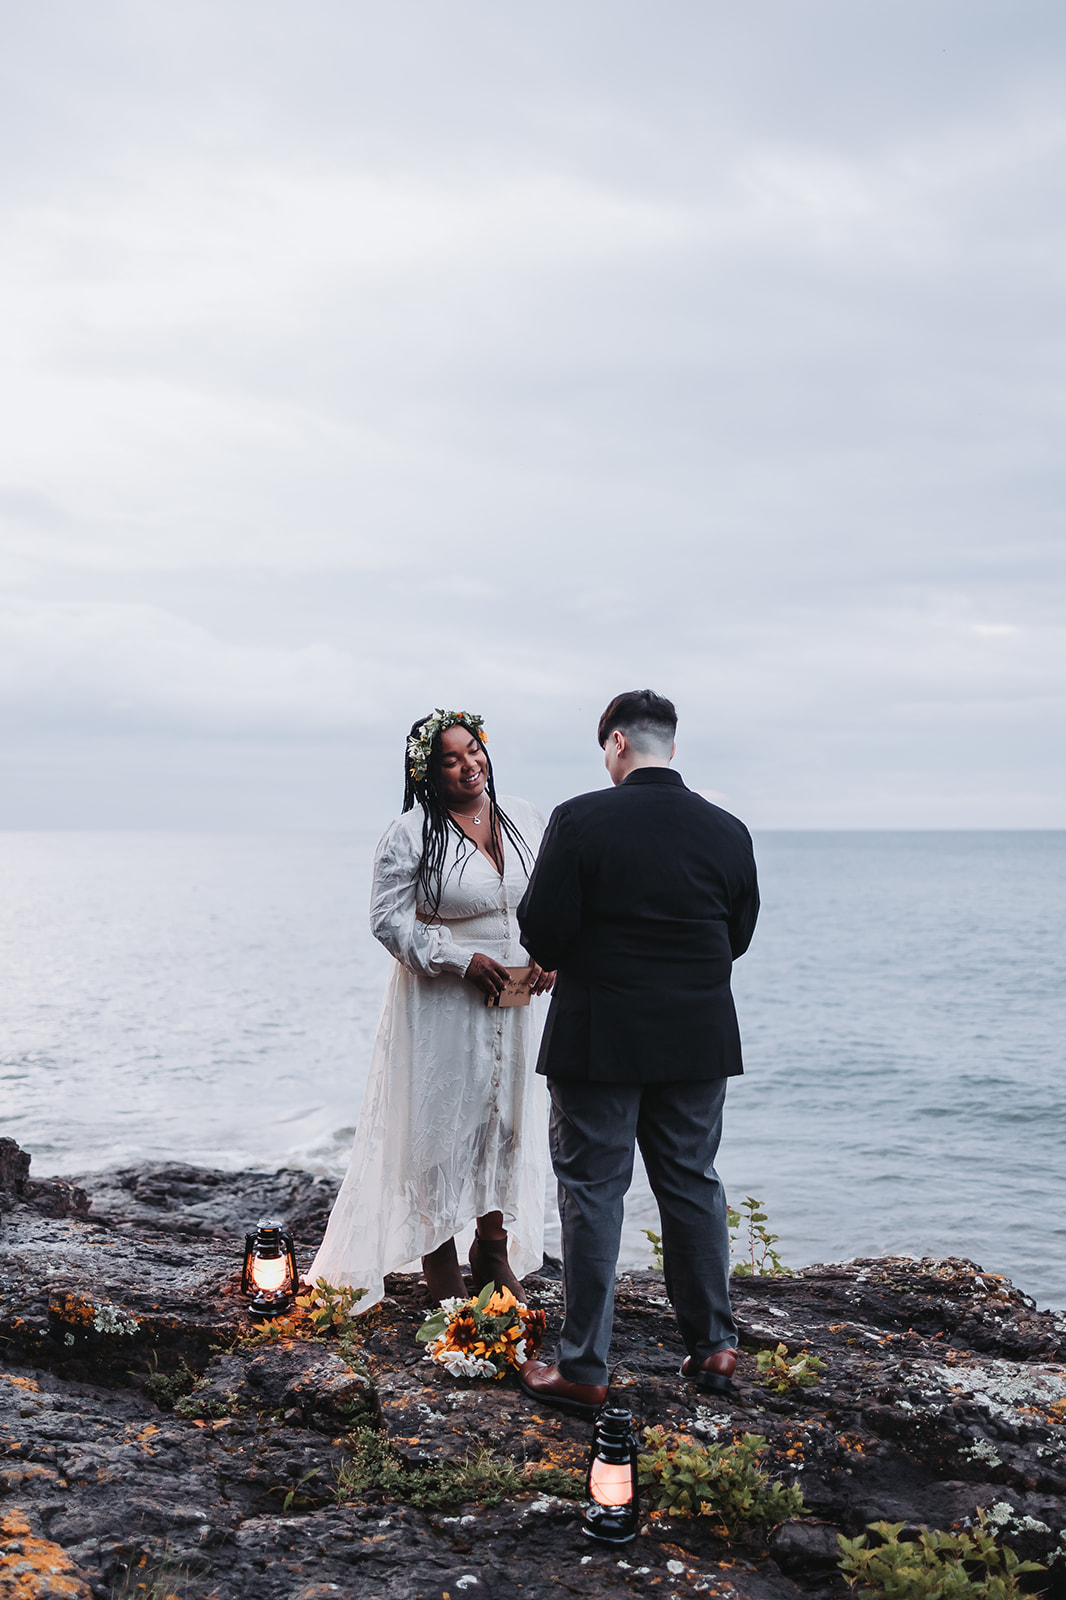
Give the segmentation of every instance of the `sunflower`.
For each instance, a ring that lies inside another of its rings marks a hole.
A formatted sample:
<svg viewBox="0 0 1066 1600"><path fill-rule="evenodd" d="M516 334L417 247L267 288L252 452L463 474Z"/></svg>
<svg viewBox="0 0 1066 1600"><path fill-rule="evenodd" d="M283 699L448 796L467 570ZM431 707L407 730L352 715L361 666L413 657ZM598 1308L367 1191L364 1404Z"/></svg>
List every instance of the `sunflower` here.
<svg viewBox="0 0 1066 1600"><path fill-rule="evenodd" d="M462 1312L453 1321L447 1331L447 1343L450 1348L461 1350L470 1350L478 1345L480 1337L478 1326L472 1313Z"/></svg>

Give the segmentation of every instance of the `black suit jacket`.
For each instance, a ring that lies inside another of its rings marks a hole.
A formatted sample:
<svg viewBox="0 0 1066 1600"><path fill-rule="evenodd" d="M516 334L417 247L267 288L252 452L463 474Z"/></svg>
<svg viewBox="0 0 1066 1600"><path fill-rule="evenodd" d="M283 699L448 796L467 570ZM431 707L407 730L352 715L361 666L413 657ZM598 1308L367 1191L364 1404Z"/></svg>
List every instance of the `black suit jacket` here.
<svg viewBox="0 0 1066 1600"><path fill-rule="evenodd" d="M525 949L546 969L559 971L537 1066L548 1077L637 1082L718 1078L742 1073L739 1032L730 987L732 961L749 947L760 904L751 838L742 822L687 789L678 773L666 768L636 768L618 788L583 794L553 811L518 917Z"/></svg>

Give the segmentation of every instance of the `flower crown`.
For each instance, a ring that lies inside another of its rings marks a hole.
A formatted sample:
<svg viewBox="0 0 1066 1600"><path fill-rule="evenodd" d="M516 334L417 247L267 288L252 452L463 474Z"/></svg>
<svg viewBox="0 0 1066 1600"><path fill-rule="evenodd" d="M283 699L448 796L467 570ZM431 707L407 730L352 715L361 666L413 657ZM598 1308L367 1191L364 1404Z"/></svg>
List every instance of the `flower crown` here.
<svg viewBox="0 0 1066 1600"><path fill-rule="evenodd" d="M407 754L410 777L417 783L425 779L433 740L446 729L459 724L464 724L474 731L483 744L487 743L482 717L462 711L447 711L437 708L407 741Z"/></svg>

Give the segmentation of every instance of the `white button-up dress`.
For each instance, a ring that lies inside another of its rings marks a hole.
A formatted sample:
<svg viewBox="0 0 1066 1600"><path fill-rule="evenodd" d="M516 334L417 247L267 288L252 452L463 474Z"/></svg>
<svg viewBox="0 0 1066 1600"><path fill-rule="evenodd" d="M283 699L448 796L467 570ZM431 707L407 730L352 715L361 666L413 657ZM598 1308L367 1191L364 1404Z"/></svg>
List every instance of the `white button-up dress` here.
<svg viewBox="0 0 1066 1600"><path fill-rule="evenodd" d="M371 930L394 957L349 1167L309 1276L367 1290L360 1312L380 1300L386 1271L418 1271L421 1258L472 1224L476 1217L499 1209L509 1234L509 1261L519 1277L541 1264L547 1160L547 1095L535 1066L548 997L535 997L528 1007L493 1009L463 976L472 955L480 950L507 965L527 965L515 916L530 865L504 836L504 875L465 839L450 838L438 917L430 920L416 880L422 851L422 810L417 807L392 823L379 844L375 860L371 908ZM534 807L517 798L501 798L500 803L535 855L546 824Z"/></svg>

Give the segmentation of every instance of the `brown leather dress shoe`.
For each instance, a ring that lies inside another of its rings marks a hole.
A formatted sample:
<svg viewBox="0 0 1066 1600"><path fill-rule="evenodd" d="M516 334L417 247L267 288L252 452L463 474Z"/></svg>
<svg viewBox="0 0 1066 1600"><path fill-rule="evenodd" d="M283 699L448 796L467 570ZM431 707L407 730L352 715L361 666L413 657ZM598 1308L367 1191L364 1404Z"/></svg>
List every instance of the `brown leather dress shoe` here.
<svg viewBox="0 0 1066 1600"><path fill-rule="evenodd" d="M524 1363L519 1370L519 1382L524 1393L532 1399L586 1420L594 1420L607 1397L607 1385L579 1385L564 1378L557 1365L531 1360Z"/></svg>
<svg viewBox="0 0 1066 1600"><path fill-rule="evenodd" d="M697 1364L692 1356L684 1358L679 1374L695 1383L698 1390L705 1393L728 1394L732 1388L732 1378L737 1366L737 1354L735 1349L730 1348L715 1353Z"/></svg>

